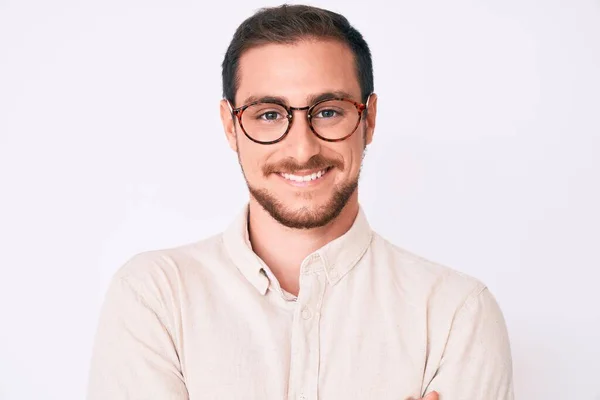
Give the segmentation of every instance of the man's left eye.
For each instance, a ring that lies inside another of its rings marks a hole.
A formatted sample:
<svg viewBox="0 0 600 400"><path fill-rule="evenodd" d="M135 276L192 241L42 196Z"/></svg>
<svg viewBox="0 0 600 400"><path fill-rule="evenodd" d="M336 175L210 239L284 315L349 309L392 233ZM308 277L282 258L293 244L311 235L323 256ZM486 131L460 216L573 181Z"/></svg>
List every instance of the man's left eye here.
<svg viewBox="0 0 600 400"><path fill-rule="evenodd" d="M324 118L330 118L336 116L336 114L337 114L335 110L322 110L317 113L317 117Z"/></svg>

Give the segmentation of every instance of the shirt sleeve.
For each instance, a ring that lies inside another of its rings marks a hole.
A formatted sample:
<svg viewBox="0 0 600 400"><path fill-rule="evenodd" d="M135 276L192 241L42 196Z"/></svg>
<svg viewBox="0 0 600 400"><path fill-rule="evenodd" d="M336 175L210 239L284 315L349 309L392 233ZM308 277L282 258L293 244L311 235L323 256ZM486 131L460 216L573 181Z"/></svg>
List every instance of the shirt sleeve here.
<svg viewBox="0 0 600 400"><path fill-rule="evenodd" d="M505 321L501 311L495 299L485 286L467 300L455 317L441 361L438 369L428 386L425 392L438 391L441 400L513 400L512 358Z"/></svg>
<svg viewBox="0 0 600 400"><path fill-rule="evenodd" d="M149 298L144 298L124 276L115 276L110 285L105 298L96 334L88 380L87 399L92 400L158 399L163 400L188 400L188 394L184 381L177 352L167 325L161 317L160 303Z"/></svg>

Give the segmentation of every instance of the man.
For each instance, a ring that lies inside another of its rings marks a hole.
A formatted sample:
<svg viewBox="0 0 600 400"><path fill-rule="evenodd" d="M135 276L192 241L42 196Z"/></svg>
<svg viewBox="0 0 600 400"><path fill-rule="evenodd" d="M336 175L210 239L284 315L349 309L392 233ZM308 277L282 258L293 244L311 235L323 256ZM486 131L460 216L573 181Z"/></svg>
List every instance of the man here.
<svg viewBox="0 0 600 400"><path fill-rule="evenodd" d="M250 192L249 204L223 234L188 245L137 255L118 271L110 286L100 320L90 374L89 399L402 399L465 399L480 400L513 399L510 349L503 316L490 292L477 280L423 259L391 244L371 230L358 201L358 180L365 149L373 140L377 109L370 52L365 40L341 15L308 6L283 6L259 11L239 26L223 60L223 99L219 108L228 143L236 153Z"/></svg>

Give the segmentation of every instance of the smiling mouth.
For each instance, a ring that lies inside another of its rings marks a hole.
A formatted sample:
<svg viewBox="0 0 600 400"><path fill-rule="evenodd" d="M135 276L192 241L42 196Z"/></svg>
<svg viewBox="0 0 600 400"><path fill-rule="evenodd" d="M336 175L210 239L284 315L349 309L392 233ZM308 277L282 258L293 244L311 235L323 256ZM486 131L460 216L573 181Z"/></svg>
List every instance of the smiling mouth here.
<svg viewBox="0 0 600 400"><path fill-rule="evenodd" d="M290 181L300 183L313 181L322 178L327 172L331 170L332 167L328 167L326 168L310 174L301 174L279 173L277 174L285 179Z"/></svg>

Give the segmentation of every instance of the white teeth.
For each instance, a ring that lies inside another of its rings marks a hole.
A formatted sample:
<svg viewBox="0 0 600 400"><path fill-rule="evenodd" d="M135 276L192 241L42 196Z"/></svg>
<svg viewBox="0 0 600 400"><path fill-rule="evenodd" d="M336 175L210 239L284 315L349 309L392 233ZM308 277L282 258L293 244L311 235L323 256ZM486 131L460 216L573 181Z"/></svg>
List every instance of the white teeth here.
<svg viewBox="0 0 600 400"><path fill-rule="evenodd" d="M280 175L286 179L289 180L297 182L307 182L309 181L318 179L324 175L327 171L327 169L325 169L309 175L301 176L285 173L281 173Z"/></svg>

